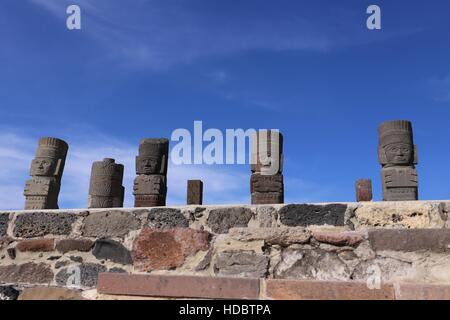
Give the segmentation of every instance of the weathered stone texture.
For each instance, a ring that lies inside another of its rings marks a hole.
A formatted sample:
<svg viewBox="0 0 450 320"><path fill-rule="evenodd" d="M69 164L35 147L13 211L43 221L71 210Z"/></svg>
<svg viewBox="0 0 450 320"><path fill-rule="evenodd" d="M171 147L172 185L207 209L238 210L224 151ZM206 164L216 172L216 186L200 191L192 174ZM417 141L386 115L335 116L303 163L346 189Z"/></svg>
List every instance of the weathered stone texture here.
<svg viewBox="0 0 450 320"><path fill-rule="evenodd" d="M56 244L56 250L64 254L71 251L77 251L86 252L90 251L94 244L94 242L88 239L61 239L63 240L59 240Z"/></svg>
<svg viewBox="0 0 450 320"><path fill-rule="evenodd" d="M314 230L312 233L313 238L317 241L334 245L339 246L356 246L363 241L364 241L365 237L364 233L356 231L336 232L338 231L324 231Z"/></svg>
<svg viewBox="0 0 450 320"><path fill-rule="evenodd" d="M258 254L253 251L223 251L218 254L215 260L214 267L215 272L219 275L223 275L228 276L228 275L245 277L262 278L266 277L268 272L269 258L266 256Z"/></svg>
<svg viewBox="0 0 450 320"><path fill-rule="evenodd" d="M24 264L18 265L15 264L6 266L0 266L0 283L19 283L42 284L48 284L52 282L53 278L53 273L50 267L43 263L38 263L29 262Z"/></svg>
<svg viewBox="0 0 450 320"><path fill-rule="evenodd" d="M16 249L21 252L46 252L53 251L54 249L54 239L30 239L32 240L27 240L21 241L17 244Z"/></svg>
<svg viewBox="0 0 450 320"><path fill-rule="evenodd" d="M430 203L426 202L414 202L388 202L366 203L362 202L355 211L355 227L385 227L408 228L430 228L430 216L436 208ZM437 211L436 214L440 214Z"/></svg>
<svg viewBox="0 0 450 320"><path fill-rule="evenodd" d="M292 204L282 207L279 211L280 220L284 225L291 226L298 226L321 225L328 224L326 225L342 226L344 225L344 221L347 205L341 204L317 205L300 204L298 205Z"/></svg>
<svg viewBox="0 0 450 320"><path fill-rule="evenodd" d="M96 258L100 260L103 259L122 264L126 265L127 264L131 264L132 260L130 252L120 243L116 241L109 239L98 239L95 243L92 253Z"/></svg>
<svg viewBox="0 0 450 320"><path fill-rule="evenodd" d="M397 286L396 295L396 299L399 300L450 300L450 285L433 285L417 284L405 283L401 283Z"/></svg>
<svg viewBox="0 0 450 320"><path fill-rule="evenodd" d="M366 201L372 201L373 196L372 191L372 183L370 179L361 179L356 181L355 185L356 199L357 202Z"/></svg>
<svg viewBox="0 0 450 320"><path fill-rule="evenodd" d="M107 268L103 265L91 263L85 263L80 265L75 266L71 266L63 269L57 273L55 279L58 285L63 286L72 286L79 287L77 286L90 287L95 287L97 284L98 273L106 272ZM77 283L76 275L79 275L79 283Z"/></svg>
<svg viewBox="0 0 450 320"><path fill-rule="evenodd" d="M21 293L12 286L0 286L0 301L9 300L17 300L18 296Z"/></svg>
<svg viewBox="0 0 450 320"><path fill-rule="evenodd" d="M276 266L274 270L274 278L302 279L331 280L341 280L339 281L349 280L351 275L351 270L338 256L336 252L330 252L320 249L286 249L282 251L281 260Z"/></svg>
<svg viewBox="0 0 450 320"><path fill-rule="evenodd" d="M85 219L83 223L82 230L83 235L89 237L96 237L100 238L104 237L108 238L119 237L123 237L133 230L136 230L140 228L140 220L133 215L132 213L124 211L115 210L113 211L91 212Z"/></svg>
<svg viewBox="0 0 450 320"><path fill-rule="evenodd" d="M203 201L203 182L200 180L188 180L187 185L187 205L202 205Z"/></svg>
<svg viewBox="0 0 450 320"><path fill-rule="evenodd" d="M72 229L72 225L76 219L76 214L65 212L31 212L29 213L23 213L18 215L15 222L13 233L15 237L29 238L36 237L41 237L47 235L67 235L71 233Z"/></svg>
<svg viewBox="0 0 450 320"><path fill-rule="evenodd" d="M210 234L205 231L201 231L184 228L179 228L163 230L144 228L140 234L135 240L133 246L132 255L135 267L142 271L162 270L173 269L183 265L186 257L196 254L199 251L205 251L209 249L209 242Z"/></svg>
<svg viewBox="0 0 450 320"><path fill-rule="evenodd" d="M128 275L104 273L100 275L99 279L98 292L106 294L122 295L181 298L233 299L259 299L259 279L246 279L228 278L206 277L184 276L144 275Z"/></svg>
<svg viewBox="0 0 450 320"><path fill-rule="evenodd" d="M270 206L258 206L256 209L256 219L259 223L259 227L276 227L277 223L278 215L277 211L274 207Z"/></svg>
<svg viewBox="0 0 450 320"><path fill-rule="evenodd" d="M229 236L235 240L244 241L250 241L263 240L265 244L274 245L286 246L297 243L305 243L309 241L310 237L310 232L302 227L288 227L266 228L254 228L249 227L245 228L231 228L229 231Z"/></svg>
<svg viewBox="0 0 450 320"><path fill-rule="evenodd" d="M181 212L179 209L163 208L154 208L149 211L148 217L148 226L152 228L164 229L169 228L177 228L175 227L185 228L189 227L189 222Z"/></svg>
<svg viewBox="0 0 450 320"><path fill-rule="evenodd" d="M35 287L31 288L25 288L21 293L18 300L84 300L81 294L81 291L55 287Z"/></svg>
<svg viewBox="0 0 450 320"><path fill-rule="evenodd" d="M252 211L250 209L241 207L232 207L230 208L224 208L214 209L209 212L209 215L207 220L207 224L211 229L214 233L218 233L220 234L228 232L230 228L237 227L246 227L253 215Z"/></svg>
<svg viewBox="0 0 450 320"><path fill-rule="evenodd" d="M381 230L369 230L369 240L372 247L375 251L389 250L398 251L403 251L407 252L411 251L424 250L440 252L450 251L450 229L402 229L398 230L392 229L383 229Z"/></svg>
<svg viewBox="0 0 450 320"><path fill-rule="evenodd" d="M369 289L366 283L360 282L346 282L324 281L314 281L278 280L274 280L268 279L266 282L266 295L268 299L283 300L394 300L394 290L392 285L383 285L378 289Z"/></svg>
<svg viewBox="0 0 450 320"><path fill-rule="evenodd" d="M5 213L0 213L0 237L1 237L5 236L7 231L9 219L9 214Z"/></svg>

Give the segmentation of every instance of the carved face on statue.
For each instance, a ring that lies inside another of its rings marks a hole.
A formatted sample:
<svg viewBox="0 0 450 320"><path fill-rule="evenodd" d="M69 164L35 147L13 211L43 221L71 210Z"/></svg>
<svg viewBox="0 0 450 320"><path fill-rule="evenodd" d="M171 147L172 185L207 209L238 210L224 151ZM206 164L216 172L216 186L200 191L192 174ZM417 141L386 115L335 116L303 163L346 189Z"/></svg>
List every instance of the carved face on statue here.
<svg viewBox="0 0 450 320"><path fill-rule="evenodd" d="M160 160L156 157L137 157L137 167L140 174L154 174L159 173L160 169Z"/></svg>
<svg viewBox="0 0 450 320"><path fill-rule="evenodd" d="M39 157L34 159L33 159L31 167L31 174L37 176L52 176L56 175L56 172L58 161L57 159L49 158Z"/></svg>
<svg viewBox="0 0 450 320"><path fill-rule="evenodd" d="M402 143L393 143L384 147L385 152L388 163L396 165L404 165L411 164L413 160L413 148L410 144Z"/></svg>

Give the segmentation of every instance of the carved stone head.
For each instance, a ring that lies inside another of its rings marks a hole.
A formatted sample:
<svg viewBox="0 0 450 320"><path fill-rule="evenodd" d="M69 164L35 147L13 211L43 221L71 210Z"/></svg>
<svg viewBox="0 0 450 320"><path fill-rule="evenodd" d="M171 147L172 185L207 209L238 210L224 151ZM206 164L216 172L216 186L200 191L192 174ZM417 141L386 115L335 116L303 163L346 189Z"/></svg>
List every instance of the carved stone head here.
<svg viewBox="0 0 450 320"><path fill-rule="evenodd" d="M136 158L136 174L140 175L141 174L149 175L150 174L160 174L165 175L167 171L168 153L169 145L169 141L163 138L161 139L143 139L140 144L139 149L139 154Z"/></svg>
<svg viewBox="0 0 450 320"><path fill-rule="evenodd" d="M413 142L413 135L411 122L403 120L393 121L385 122L379 126L379 137L378 154L380 163L384 166L411 166L417 163L417 156L416 147Z"/></svg>
<svg viewBox="0 0 450 320"><path fill-rule="evenodd" d="M62 140L55 138L46 137L40 139L38 149L35 157L32 161L30 173L31 176L39 176L56 177L60 178L62 174L64 168L65 160L67 155L68 147L67 143Z"/></svg>

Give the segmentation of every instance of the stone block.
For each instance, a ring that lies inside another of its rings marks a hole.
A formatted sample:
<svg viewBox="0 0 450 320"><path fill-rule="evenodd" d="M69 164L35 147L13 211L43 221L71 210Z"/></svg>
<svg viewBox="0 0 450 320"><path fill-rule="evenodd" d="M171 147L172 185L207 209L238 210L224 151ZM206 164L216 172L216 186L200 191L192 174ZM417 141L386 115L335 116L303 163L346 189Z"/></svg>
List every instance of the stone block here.
<svg viewBox="0 0 450 320"><path fill-rule="evenodd" d="M21 293L18 300L85 300L82 296L80 291L63 288L55 287L33 287L31 288L25 288Z"/></svg>
<svg viewBox="0 0 450 320"><path fill-rule="evenodd" d="M54 239L32 239L30 240L25 240L21 241L17 244L16 249L21 252L49 252L54 250Z"/></svg>
<svg viewBox="0 0 450 320"><path fill-rule="evenodd" d="M139 219L134 216L133 213L119 210L113 210L109 211L92 212L83 220L82 233L84 236L102 238L125 237L130 231L139 229L141 224Z"/></svg>
<svg viewBox="0 0 450 320"><path fill-rule="evenodd" d="M259 299L259 279L239 278L203 277L187 276L149 275L129 275L104 273L99 275L98 292L104 294L120 295L162 297L175 298L194 298L217 299Z"/></svg>
<svg viewBox="0 0 450 320"><path fill-rule="evenodd" d="M88 239L63 239L56 242L56 250L64 254L71 251L77 251L86 252L90 251L94 244L94 242Z"/></svg>
<svg viewBox="0 0 450 320"><path fill-rule="evenodd" d="M149 211L148 217L148 226L152 228L164 229L167 228L174 228L178 227L181 228L185 228L189 227L189 222L181 212L179 209L165 208L154 208Z"/></svg>
<svg viewBox="0 0 450 320"><path fill-rule="evenodd" d="M356 231L346 231L342 232L332 231L327 231L313 230L312 235L314 239L320 242L338 246L356 246L363 241L364 241L365 237L364 233Z"/></svg>
<svg viewBox="0 0 450 320"><path fill-rule="evenodd" d="M300 204L298 205L293 204L282 207L279 211L279 214L281 223L287 226L298 226L321 225L326 225L343 226L347 205L341 204L316 205Z"/></svg>
<svg viewBox="0 0 450 320"><path fill-rule="evenodd" d="M378 251L389 250L411 252L409 251L425 250L437 252L441 252L450 251L450 229L378 229L369 231L369 240L373 250Z"/></svg>
<svg viewBox="0 0 450 320"><path fill-rule="evenodd" d="M95 241L95 245L91 253L99 260L103 259L111 261L117 263L125 265L132 264L132 260L130 252L120 243L116 241L109 239L100 239Z"/></svg>
<svg viewBox="0 0 450 320"><path fill-rule="evenodd" d="M202 205L203 203L203 182L200 180L188 180L187 185L187 205Z"/></svg>
<svg viewBox="0 0 450 320"><path fill-rule="evenodd" d="M80 265L69 266L68 268L61 269L56 275L55 279L57 284L61 286L72 286L95 287L97 284L98 273L106 272L107 268L103 265L91 263L85 263Z"/></svg>
<svg viewBox="0 0 450 320"><path fill-rule="evenodd" d="M394 300L394 291L392 285L382 285L380 289L369 289L365 283L348 281L349 282L329 281L299 280L284 280L266 279L266 296L268 299L281 300Z"/></svg>
<svg viewBox="0 0 450 320"><path fill-rule="evenodd" d="M269 258L266 256L258 254L253 251L239 251L223 251L218 254L215 260L214 269L215 273L221 276L235 276L257 278L265 278L268 272Z"/></svg>
<svg viewBox="0 0 450 320"><path fill-rule="evenodd" d="M249 222L253 215L252 211L250 209L242 207L232 207L226 208L212 209L209 213L207 224L211 229L215 233L223 234L228 232L230 228L237 227L247 227Z"/></svg>
<svg viewBox="0 0 450 320"><path fill-rule="evenodd" d="M0 301L11 300L17 300L18 296L21 293L12 286L0 286Z"/></svg>
<svg viewBox="0 0 450 320"><path fill-rule="evenodd" d="M372 183L370 179L361 179L356 181L355 186L356 196L356 200L357 202L368 201L372 201L373 196L372 191Z"/></svg>
<svg viewBox="0 0 450 320"><path fill-rule="evenodd" d="M183 265L186 257L193 255L200 251L207 251L209 248L210 234L205 231L201 231L185 228L180 228L161 230L156 229L144 228L134 242L133 245L132 255L135 267L141 271L165 270L174 269Z"/></svg>
<svg viewBox="0 0 450 320"><path fill-rule="evenodd" d="M76 214L65 212L28 212L19 214L18 215L15 222L13 233L15 237L29 238L36 237L41 237L47 235L69 235L72 230L72 225L76 219Z"/></svg>
<svg viewBox="0 0 450 320"><path fill-rule="evenodd" d="M396 286L396 299L399 300L450 300L450 285L421 284L405 283L401 283Z"/></svg>
<svg viewBox="0 0 450 320"><path fill-rule="evenodd" d="M42 263L29 262L24 264L18 265L15 264L6 266L0 266L0 283L13 283L36 284L50 284L53 279L53 273L49 265Z"/></svg>
<svg viewBox="0 0 450 320"><path fill-rule="evenodd" d="M6 236L6 234L8 226L9 218L9 214L7 213L0 213L0 237Z"/></svg>
<svg viewBox="0 0 450 320"><path fill-rule="evenodd" d="M231 228L229 231L229 236L234 239L240 241L254 241L263 240L266 244L273 245L288 246L292 244L299 243L307 243L310 238L310 232L302 227L287 227L265 228L258 228L249 227L245 228Z"/></svg>

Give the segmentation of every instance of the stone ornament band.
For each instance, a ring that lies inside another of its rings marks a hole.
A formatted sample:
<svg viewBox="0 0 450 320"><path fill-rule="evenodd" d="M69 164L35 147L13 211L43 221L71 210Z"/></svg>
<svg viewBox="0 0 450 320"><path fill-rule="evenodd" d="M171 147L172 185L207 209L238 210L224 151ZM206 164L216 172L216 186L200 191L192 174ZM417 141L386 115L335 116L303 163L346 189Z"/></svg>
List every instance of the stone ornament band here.
<svg viewBox="0 0 450 320"><path fill-rule="evenodd" d="M378 129L378 159L381 166L381 176L383 201L405 201L418 199L418 177L415 166L418 162L417 147L414 143L412 126L411 122L404 120L383 122ZM252 135L251 154L251 173L250 182L251 204L284 204L283 157L283 135L277 130L260 130ZM69 147L65 141L56 138L46 137L40 139L35 157L32 161L30 172L31 179L27 181L24 190L26 210L39 209L58 209L58 197L61 185L61 180ZM167 177L169 153L169 140L165 138L147 138L141 140L136 158L136 176L133 186L133 194L135 198L134 207L153 207L166 205L167 191ZM92 166L88 198L88 208L106 208L123 207L125 190L123 184L124 166L116 163L114 159L106 158L102 161L95 161ZM191 205L203 204L203 182L199 180L189 180L187 184L187 203ZM360 179L355 182L356 201L372 201L372 183L370 179Z"/></svg>

